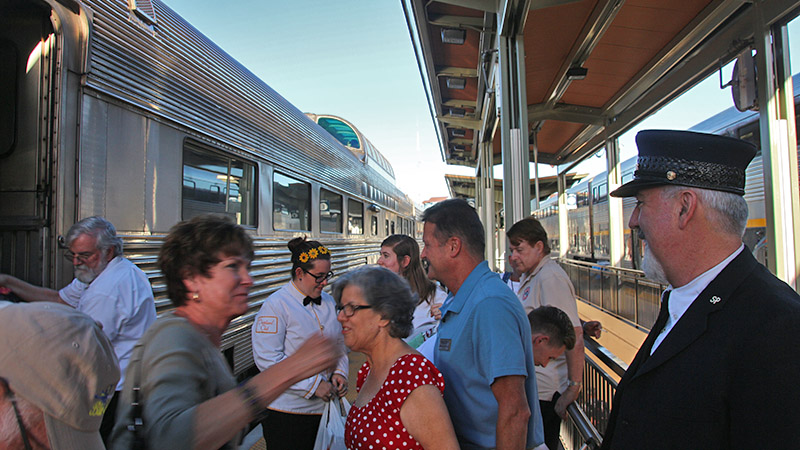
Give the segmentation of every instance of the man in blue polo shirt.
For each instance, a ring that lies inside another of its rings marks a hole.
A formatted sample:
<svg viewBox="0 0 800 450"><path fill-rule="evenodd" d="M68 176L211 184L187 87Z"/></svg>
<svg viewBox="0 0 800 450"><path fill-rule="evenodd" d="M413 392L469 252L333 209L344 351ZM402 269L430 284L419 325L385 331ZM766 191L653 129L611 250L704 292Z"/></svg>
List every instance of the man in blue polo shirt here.
<svg viewBox="0 0 800 450"><path fill-rule="evenodd" d="M421 255L429 264L429 277L443 283L452 292L442 309L442 316L434 351L435 363L445 378L444 398L462 449L529 449L544 445L542 421L539 406L529 323L519 301L497 275L490 270L484 258L485 244L483 227L474 209L462 200L453 199L438 203L424 212L423 251Z"/></svg>

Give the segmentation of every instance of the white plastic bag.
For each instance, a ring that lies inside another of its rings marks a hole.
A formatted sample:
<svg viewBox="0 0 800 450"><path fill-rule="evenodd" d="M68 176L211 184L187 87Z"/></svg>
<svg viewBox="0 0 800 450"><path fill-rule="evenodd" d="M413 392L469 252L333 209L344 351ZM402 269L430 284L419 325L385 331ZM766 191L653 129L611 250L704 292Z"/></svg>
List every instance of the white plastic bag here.
<svg viewBox="0 0 800 450"><path fill-rule="evenodd" d="M347 450L344 437L346 420L350 407L349 403L344 397L327 402L322 416L315 441L314 450Z"/></svg>

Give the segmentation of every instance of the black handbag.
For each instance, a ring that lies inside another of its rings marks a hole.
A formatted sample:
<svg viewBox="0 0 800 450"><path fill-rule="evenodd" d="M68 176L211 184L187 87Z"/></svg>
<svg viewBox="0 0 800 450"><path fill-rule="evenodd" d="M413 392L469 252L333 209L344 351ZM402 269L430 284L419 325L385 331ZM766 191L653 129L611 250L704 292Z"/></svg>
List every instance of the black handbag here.
<svg viewBox="0 0 800 450"><path fill-rule="evenodd" d="M141 389L140 385L141 373L141 357L144 346L138 348L139 352L138 359L138 364L133 383L132 392L130 421L126 428L129 432L133 433L133 438L131 442L130 450L147 450L147 445L144 433L143 409L141 402Z"/></svg>

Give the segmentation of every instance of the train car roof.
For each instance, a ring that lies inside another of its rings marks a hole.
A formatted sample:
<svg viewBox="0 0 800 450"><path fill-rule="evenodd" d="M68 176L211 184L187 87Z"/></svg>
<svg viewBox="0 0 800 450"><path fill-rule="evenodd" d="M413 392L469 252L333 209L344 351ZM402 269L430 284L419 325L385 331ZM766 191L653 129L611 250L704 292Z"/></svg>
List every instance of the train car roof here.
<svg viewBox="0 0 800 450"><path fill-rule="evenodd" d="M730 107L689 128L689 131L731 135L735 128L758 119L759 112L750 110L742 112L734 107ZM800 74L796 74L792 77L794 98L796 103L800 94Z"/></svg>

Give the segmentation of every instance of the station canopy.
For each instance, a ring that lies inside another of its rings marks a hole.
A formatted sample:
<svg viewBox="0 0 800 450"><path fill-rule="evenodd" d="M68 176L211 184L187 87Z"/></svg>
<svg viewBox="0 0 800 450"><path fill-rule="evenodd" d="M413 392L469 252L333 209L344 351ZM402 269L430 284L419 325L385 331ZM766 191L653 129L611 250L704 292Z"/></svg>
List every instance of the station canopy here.
<svg viewBox="0 0 800 450"><path fill-rule="evenodd" d="M766 22L775 21L797 5L791 1L765 0L759 3L760 12L751 2L700 0L586 0L582 1L562 0L519 1L511 0L405 0L406 11L424 82L428 85L430 100L446 163L477 167L478 143L491 141L495 165L502 161L497 112L499 101L494 90L497 68L497 24L512 17L519 24L524 44L524 78L531 151L535 141L538 148L538 162L556 165L577 162L600 149L607 139L618 136L744 51L750 51L758 12Z"/></svg>
<svg viewBox="0 0 800 450"><path fill-rule="evenodd" d="M476 198L476 180L474 176L446 174L445 179L448 187L450 198L459 198L467 200ZM540 200L544 200L557 191L557 176L539 177L539 196ZM500 211L503 207L503 179L494 179L495 210ZM569 185L587 176L587 174L580 174L570 173L566 175L566 183ZM533 198L535 194L535 180L531 180L531 197Z"/></svg>

